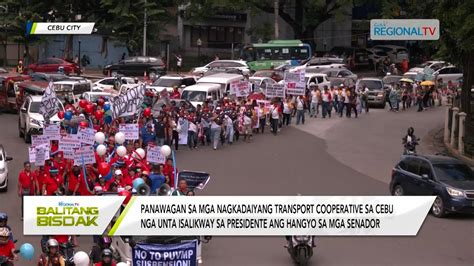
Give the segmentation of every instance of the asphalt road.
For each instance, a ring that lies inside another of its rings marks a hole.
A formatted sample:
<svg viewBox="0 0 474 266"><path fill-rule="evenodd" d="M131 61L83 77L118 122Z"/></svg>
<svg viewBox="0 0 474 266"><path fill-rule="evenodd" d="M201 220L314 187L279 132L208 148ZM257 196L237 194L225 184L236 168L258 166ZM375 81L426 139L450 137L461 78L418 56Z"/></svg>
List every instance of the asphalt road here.
<svg viewBox="0 0 474 266"><path fill-rule="evenodd" d="M408 126L414 126L419 137L424 138L431 129L441 126L445 108L436 108L419 114L413 110L393 114L384 110L372 110L369 114L350 119L335 117L331 119L309 118L304 126L284 128L277 137L268 133L257 135L251 143L239 143L214 151L208 147L201 147L195 151L181 150L177 152L178 167L182 170L199 170L211 173L212 178L205 190L196 193L200 195L295 195L299 193L306 195L387 195L391 169L401 154L401 139ZM457 216L439 220L429 215L416 237L320 237L310 265L473 265L474 228L473 217ZM284 237L216 237L203 247L204 265L293 265L284 247ZM22 224L20 220L20 203L16 193L17 175L27 157L27 147L18 136L16 115L2 114L0 118L0 140L14 160L9 164L10 178L10 191L0 194L0 210L8 212L10 217L9 223L12 227L19 244L30 241L39 251L39 237L22 236ZM83 236L80 241L81 249L89 252L91 239ZM21 260L17 265L34 265ZM420 147L420 151L429 152L429 147Z"/></svg>

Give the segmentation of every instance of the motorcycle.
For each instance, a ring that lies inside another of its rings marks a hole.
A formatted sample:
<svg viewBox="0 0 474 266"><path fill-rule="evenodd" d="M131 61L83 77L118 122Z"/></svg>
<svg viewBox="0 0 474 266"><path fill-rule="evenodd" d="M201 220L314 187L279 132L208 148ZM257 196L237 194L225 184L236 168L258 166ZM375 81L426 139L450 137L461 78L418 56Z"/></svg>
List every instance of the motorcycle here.
<svg viewBox="0 0 474 266"><path fill-rule="evenodd" d="M316 245L313 245L313 240L314 242L313 236L292 236L288 246L286 246L287 249L293 260L297 265L301 265L302 266L307 265L310 258L312 257L313 253L313 247Z"/></svg>
<svg viewBox="0 0 474 266"><path fill-rule="evenodd" d="M15 265L13 263L14 259L11 257L4 256L0 256L0 266L11 266ZM21 251L18 250L15 250L14 253L17 254ZM13 241L16 242L16 241L17 240Z"/></svg>
<svg viewBox="0 0 474 266"><path fill-rule="evenodd" d="M406 138L406 142L404 145L404 155L409 155L416 154L416 146L420 144L417 142L421 140L418 138L413 140L411 136L407 136Z"/></svg>

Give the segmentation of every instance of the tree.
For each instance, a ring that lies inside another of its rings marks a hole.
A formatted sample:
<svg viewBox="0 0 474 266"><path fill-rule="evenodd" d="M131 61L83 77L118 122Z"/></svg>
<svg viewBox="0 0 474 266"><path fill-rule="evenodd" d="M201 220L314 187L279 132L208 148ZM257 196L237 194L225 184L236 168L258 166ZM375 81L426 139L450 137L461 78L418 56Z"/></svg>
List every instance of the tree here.
<svg viewBox="0 0 474 266"><path fill-rule="evenodd" d="M294 38L306 41L314 46L314 32L320 24L332 18L338 18L350 14L346 11L352 7L352 0L279 0L279 17L287 23L293 30L294 34ZM274 0L213 0L209 1L197 0L177 0L178 4L187 6L187 12L188 19L195 20L200 20L208 18L216 13L226 11L245 11L249 10L254 14L261 12L274 14Z"/></svg>

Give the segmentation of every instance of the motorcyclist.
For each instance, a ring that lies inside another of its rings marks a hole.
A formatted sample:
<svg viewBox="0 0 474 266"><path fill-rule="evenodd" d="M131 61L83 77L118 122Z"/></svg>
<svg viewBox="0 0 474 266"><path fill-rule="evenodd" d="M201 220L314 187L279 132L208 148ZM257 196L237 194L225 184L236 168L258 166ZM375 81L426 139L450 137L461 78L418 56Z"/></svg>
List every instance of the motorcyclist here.
<svg viewBox="0 0 474 266"><path fill-rule="evenodd" d="M110 249L111 243L111 238L107 236L100 236L98 240L96 245L93 246L90 256L93 263L97 263L101 261L103 251L107 249Z"/></svg>
<svg viewBox="0 0 474 266"><path fill-rule="evenodd" d="M113 259L113 253L110 249L106 248L108 249L104 249L101 254L101 258L100 262L95 263L94 266L115 266L117 265L115 261Z"/></svg>
<svg viewBox="0 0 474 266"><path fill-rule="evenodd" d="M38 266L65 266L65 262L64 258L59 252L59 244L57 240L55 239L49 239L46 244L47 250L47 254L43 253L40 257L38 264Z"/></svg>
<svg viewBox="0 0 474 266"><path fill-rule="evenodd" d="M0 257L10 258L1 265L6 266L13 266L12 260L17 260L18 258L15 252L15 245L13 241L9 239L10 235L11 235L10 231L11 230L6 227L1 227L0 230Z"/></svg>
<svg viewBox="0 0 474 266"><path fill-rule="evenodd" d="M414 133L414 129L413 127L409 127L407 131L407 135L404 136L402 140L402 144L404 145L405 149L404 154L407 154L407 151L410 150L414 151L416 154L416 151L415 146L418 145L418 140Z"/></svg>
<svg viewBox="0 0 474 266"><path fill-rule="evenodd" d="M9 239L13 241L13 236L11 227L7 225L8 221L8 215L6 213L2 212L0 212L0 228L4 227L8 228L10 232Z"/></svg>

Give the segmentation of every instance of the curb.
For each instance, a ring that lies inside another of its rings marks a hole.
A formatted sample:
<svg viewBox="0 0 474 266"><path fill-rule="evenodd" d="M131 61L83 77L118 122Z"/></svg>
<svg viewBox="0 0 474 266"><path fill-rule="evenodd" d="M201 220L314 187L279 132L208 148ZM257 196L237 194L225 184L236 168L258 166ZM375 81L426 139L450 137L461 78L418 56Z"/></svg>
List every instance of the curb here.
<svg viewBox="0 0 474 266"><path fill-rule="evenodd" d="M448 143L444 142L444 128L440 127L432 130L428 133L428 137L423 141L425 145L425 149L429 149L431 151L429 152L445 154L458 159L464 162L474 168L474 159L469 158L460 154L457 150L451 147Z"/></svg>

